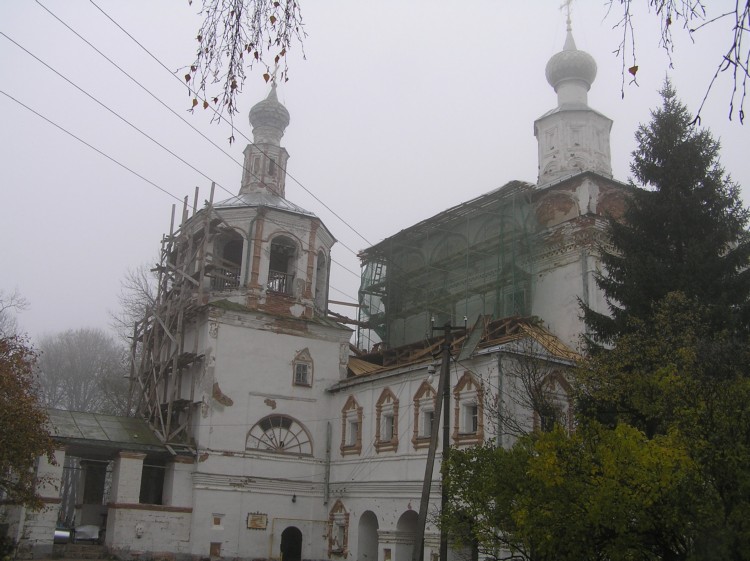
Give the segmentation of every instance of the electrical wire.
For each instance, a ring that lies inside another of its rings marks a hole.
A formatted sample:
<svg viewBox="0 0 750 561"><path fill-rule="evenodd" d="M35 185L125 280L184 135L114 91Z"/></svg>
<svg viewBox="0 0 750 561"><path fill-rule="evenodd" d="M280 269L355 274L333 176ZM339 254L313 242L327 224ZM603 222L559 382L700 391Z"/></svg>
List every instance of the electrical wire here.
<svg viewBox="0 0 750 561"><path fill-rule="evenodd" d="M187 85L177 76L157 57L152 53L125 29L93 0L89 0L91 4L95 7L108 19L152 58L183 86ZM366 238L354 227L311 191L299 180L286 171L287 176L325 208L334 216L365 242L369 246L374 245ZM247 137L240 129L236 129L241 136L268 158L268 156ZM209 102L201 96L194 90L188 86L190 93L205 103ZM208 104L219 121L227 122L215 108ZM277 166L281 169L278 163L274 162ZM232 124L233 131L235 130Z"/></svg>
<svg viewBox="0 0 750 561"><path fill-rule="evenodd" d="M0 93L4 95L37 116L81 143L122 168L169 196L182 203L183 200L124 164L74 134L60 125L54 122L48 118L1 89Z"/></svg>

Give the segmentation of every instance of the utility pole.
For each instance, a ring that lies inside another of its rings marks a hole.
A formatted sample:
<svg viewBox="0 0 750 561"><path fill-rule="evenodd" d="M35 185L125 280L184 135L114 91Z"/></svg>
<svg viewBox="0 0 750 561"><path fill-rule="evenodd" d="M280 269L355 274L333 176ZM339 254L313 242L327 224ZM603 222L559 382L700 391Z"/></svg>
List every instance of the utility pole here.
<svg viewBox="0 0 750 561"><path fill-rule="evenodd" d="M444 340L441 346L442 361L437 393L443 400L437 399L435 405L431 428L431 439L425 468L425 472L417 526L417 533L412 554L412 561L424 561L424 537L435 458L438 440L438 432L441 414L443 414L442 451L442 461L446 460L450 445L450 351L452 342L451 325L448 323L442 327L432 327L433 331L441 329L444 333ZM440 561L447 561L448 540L445 532L441 527L440 536ZM441 496L441 512L443 512L447 503L447 496L443 484Z"/></svg>

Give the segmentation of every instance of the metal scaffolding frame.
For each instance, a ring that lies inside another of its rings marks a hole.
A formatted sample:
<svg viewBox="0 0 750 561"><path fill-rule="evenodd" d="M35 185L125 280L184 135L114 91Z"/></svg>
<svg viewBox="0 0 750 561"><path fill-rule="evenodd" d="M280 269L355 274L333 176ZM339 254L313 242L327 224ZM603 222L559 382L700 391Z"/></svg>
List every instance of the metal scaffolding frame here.
<svg viewBox="0 0 750 561"><path fill-rule="evenodd" d="M530 311L535 219L531 215L533 185L515 180L496 190L451 208L408 228L361 252L362 273L359 294L359 323L357 333L357 347L366 351L376 348L392 348L416 341L415 335L397 336L394 331L395 322L427 313L440 325L447 322L462 323L465 315L470 325L480 315L499 318L514 315L528 315ZM424 333L430 329L425 320Z"/></svg>

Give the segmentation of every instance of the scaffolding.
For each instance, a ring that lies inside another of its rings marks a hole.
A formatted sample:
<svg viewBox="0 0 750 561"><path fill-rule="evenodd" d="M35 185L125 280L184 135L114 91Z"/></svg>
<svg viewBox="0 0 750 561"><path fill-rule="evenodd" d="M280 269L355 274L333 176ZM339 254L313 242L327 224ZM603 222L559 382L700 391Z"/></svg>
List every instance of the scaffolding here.
<svg viewBox="0 0 750 561"><path fill-rule="evenodd" d="M159 261L153 271L157 277L156 294L152 305L147 306L145 316L135 324L131 343L131 402L137 413L148 421L158 438L174 450L189 449L191 445L189 430L192 419L196 378L195 366L204 359L198 348L198 338L194 336L188 341L186 334L192 322L209 301L210 292L237 288L237 264L228 261L212 252L216 236L229 232L230 228L218 214L213 205L214 185L203 209L197 209L199 191L196 187L191 214L187 196L183 202L180 223L176 225L176 205L172 206L169 234L162 236Z"/></svg>
<svg viewBox="0 0 750 561"><path fill-rule="evenodd" d="M516 315L525 316L530 314L535 220L531 214L533 185L515 180L496 190L449 209L406 229L360 253L362 268L359 302L358 348L367 351L400 347L430 336L431 325L474 323L479 316L500 318Z"/></svg>

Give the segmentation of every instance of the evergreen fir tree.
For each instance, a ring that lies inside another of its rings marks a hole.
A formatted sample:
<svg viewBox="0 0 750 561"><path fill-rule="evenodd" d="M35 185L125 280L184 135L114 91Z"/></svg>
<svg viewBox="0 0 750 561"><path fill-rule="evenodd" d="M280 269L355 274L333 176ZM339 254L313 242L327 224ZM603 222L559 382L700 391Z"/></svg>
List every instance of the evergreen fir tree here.
<svg viewBox="0 0 750 561"><path fill-rule="evenodd" d="M707 324L713 329L747 333L750 326L748 299L750 292L748 214L739 197L739 186L732 182L719 163L719 144L708 130L694 128L692 116L678 98L668 79L661 91L663 102L660 108L652 112L651 123L640 126L636 134L638 145L631 166L634 181L641 186L634 189L622 222L611 220L609 226L611 247L603 249L602 261L606 270L595 279L606 297L611 317L584 307L584 316L592 341L608 345L629 330L629 317L650 320L655 305L671 292L680 292L707 311Z"/></svg>

